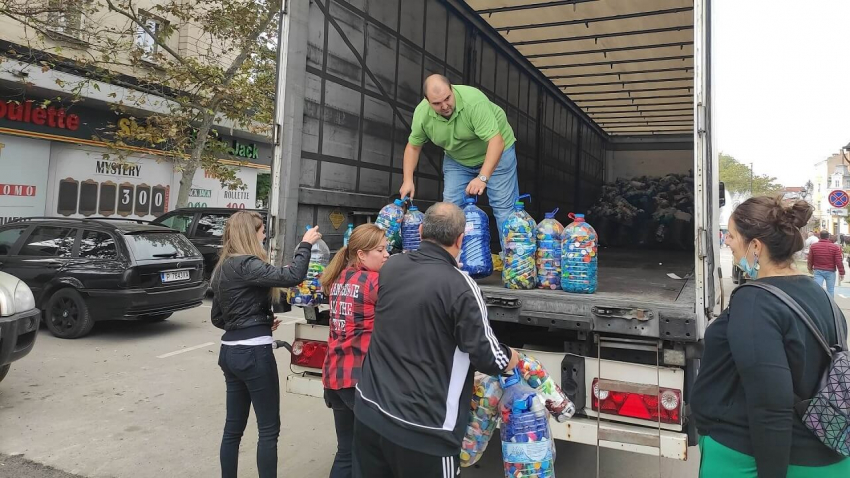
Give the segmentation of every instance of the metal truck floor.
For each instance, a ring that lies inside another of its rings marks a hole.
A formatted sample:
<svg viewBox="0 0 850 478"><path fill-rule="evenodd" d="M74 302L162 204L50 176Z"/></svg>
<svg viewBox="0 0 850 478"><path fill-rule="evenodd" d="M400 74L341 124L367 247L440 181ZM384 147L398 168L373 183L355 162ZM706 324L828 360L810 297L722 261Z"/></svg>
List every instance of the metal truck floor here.
<svg viewBox="0 0 850 478"><path fill-rule="evenodd" d="M649 303L666 306L681 306L694 308L695 288L693 277L695 260L693 251L678 251L604 248L599 251L598 276L598 291L591 295L567 293L559 290L510 290L504 288L500 273L495 273L491 276L477 281L485 293L503 292L523 296L544 296L553 300L600 300L613 299L637 303ZM674 274L682 279L672 278L667 274Z"/></svg>

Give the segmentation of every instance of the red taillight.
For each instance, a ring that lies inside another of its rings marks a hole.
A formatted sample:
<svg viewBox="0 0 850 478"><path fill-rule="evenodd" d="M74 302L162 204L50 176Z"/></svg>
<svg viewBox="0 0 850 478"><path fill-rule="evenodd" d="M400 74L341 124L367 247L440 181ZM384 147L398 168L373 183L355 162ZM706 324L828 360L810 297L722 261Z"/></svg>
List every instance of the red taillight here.
<svg viewBox="0 0 850 478"><path fill-rule="evenodd" d="M673 389L659 388L659 396L633 393L620 392L599 390L598 379L594 379L592 391L592 410L603 413L639 419L655 421L671 424L681 424L681 391Z"/></svg>
<svg viewBox="0 0 850 478"><path fill-rule="evenodd" d="M292 345L291 364L305 367L321 369L323 366L328 347L326 342L303 340L296 340Z"/></svg>

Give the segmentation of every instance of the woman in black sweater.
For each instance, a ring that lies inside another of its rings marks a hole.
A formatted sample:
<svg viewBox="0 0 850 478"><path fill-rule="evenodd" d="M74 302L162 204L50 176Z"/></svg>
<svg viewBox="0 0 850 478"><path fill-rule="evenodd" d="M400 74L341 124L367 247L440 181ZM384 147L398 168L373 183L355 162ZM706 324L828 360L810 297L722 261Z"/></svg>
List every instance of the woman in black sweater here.
<svg viewBox="0 0 850 478"><path fill-rule="evenodd" d="M829 364L828 357L806 326L788 307L767 291L753 287L742 289L735 293L728 309L709 325L705 333L706 348L691 399L691 404L700 436L701 478L725 478L748 477L757 478L850 477L850 461L825 446L804 426L800 416L794 411L795 395L810 399L817 391L819 379ZM777 287L792 297L810 316L830 343L838 342L829 297L809 276L803 275L793 267L793 254L802 249L803 240L799 230L811 218L812 208L802 200L785 207L778 198L756 197L743 202L731 215L726 243L730 246L736 263L754 279Z"/></svg>
<svg viewBox="0 0 850 478"><path fill-rule="evenodd" d="M226 403L226 418L220 450L221 478L237 478L238 474L239 447L252 404L257 419L258 437L256 458L259 478L273 478L277 476L277 447L280 428L280 401L278 368L272 351L272 333L279 325L272 312L271 303L279 300L280 292L277 288L294 286L304 280L307 274L312 245L322 238L317 227L307 231L297 249L292 263L283 267L277 267L268 263L268 257L263 247L265 230L262 218L258 212L241 211L232 215L226 223L220 257L212 275L212 288L214 292L211 313L211 323L224 330L218 363L225 376L227 396Z"/></svg>

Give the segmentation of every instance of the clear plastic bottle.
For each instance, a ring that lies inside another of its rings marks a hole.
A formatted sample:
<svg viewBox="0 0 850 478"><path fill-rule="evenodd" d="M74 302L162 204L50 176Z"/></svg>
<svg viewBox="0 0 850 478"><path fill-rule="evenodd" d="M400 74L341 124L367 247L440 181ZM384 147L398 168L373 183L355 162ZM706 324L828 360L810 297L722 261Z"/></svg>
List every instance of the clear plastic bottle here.
<svg viewBox="0 0 850 478"><path fill-rule="evenodd" d="M466 219L465 236L462 245L460 258L461 269L474 278L482 278L489 277L493 272L493 262L490 247L490 239L489 218L486 213L475 205L477 197L467 197L465 201L465 205L463 209Z"/></svg>
<svg viewBox="0 0 850 478"><path fill-rule="evenodd" d="M596 292L598 284L597 270L598 254L598 240L596 230L586 222L583 214L569 214L574 221L565 228L564 237L562 243L562 257L561 264L562 272L561 285L563 290L568 292L592 294Z"/></svg>
<svg viewBox="0 0 850 478"><path fill-rule="evenodd" d="M561 252L564 227L555 217L559 209L545 214L545 219L539 223L536 230L537 248L536 254L537 280L538 288L556 290L561 288Z"/></svg>
<svg viewBox="0 0 850 478"><path fill-rule="evenodd" d="M418 250L421 242L420 231L420 226L424 218L424 214L420 211L417 206L411 206L408 211L403 217L401 229L402 244L404 252L409 252Z"/></svg>
<svg viewBox="0 0 850 478"><path fill-rule="evenodd" d="M317 243L312 246L307 276L305 280L297 286L288 289L286 295L288 304L305 307L310 306L317 306L324 301L324 295L321 288L320 279L330 261L330 250L326 243L320 238ZM311 226L307 226L308 231Z"/></svg>
<svg viewBox="0 0 850 478"><path fill-rule="evenodd" d="M524 195L519 197L515 204L514 209L505 221L502 227L502 234L504 238L505 249L502 279L506 288L513 289L533 289L536 285L536 266L535 262L536 246L536 222L524 209L524 203L520 200L530 195Z"/></svg>
<svg viewBox="0 0 850 478"><path fill-rule="evenodd" d="M343 236L343 246L347 246L349 242L352 232L353 234L354 225L352 224L348 224L348 227L346 231Z"/></svg>
<svg viewBox="0 0 850 478"><path fill-rule="evenodd" d="M501 378L503 393L500 405L502 424L500 428L505 478L525 477L554 478L554 445L549 424L549 417L542 402L538 397L536 391L523 382L519 369L515 370L513 375Z"/></svg>
<svg viewBox="0 0 850 478"><path fill-rule="evenodd" d="M404 201L401 199L397 199L392 203L388 204L381 209L375 223L385 231L389 244L392 249L394 245L398 247L395 243L400 239L400 232L404 211L403 207ZM401 252L399 251L389 251L392 252Z"/></svg>

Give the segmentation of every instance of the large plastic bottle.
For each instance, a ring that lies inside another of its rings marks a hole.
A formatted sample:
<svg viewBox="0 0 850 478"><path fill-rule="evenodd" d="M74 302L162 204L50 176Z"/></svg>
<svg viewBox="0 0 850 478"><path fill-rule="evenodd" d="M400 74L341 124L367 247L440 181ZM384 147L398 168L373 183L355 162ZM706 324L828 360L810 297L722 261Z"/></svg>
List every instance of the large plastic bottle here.
<svg viewBox="0 0 850 478"><path fill-rule="evenodd" d="M561 252L564 227L555 217L558 209L545 214L545 219L538 224L536 233L537 245L536 258L538 288L557 290L561 288Z"/></svg>
<svg viewBox="0 0 850 478"><path fill-rule="evenodd" d="M519 197L515 204L514 209L502 225L502 234L504 238L504 265L502 273L502 279L506 288L513 289L534 289L536 284L536 266L535 262L536 244L536 222L524 209L524 203L520 200L530 195L524 195Z"/></svg>
<svg viewBox="0 0 850 478"><path fill-rule="evenodd" d="M502 424L500 428L505 476L507 478L527 477L554 478L554 445L549 424L549 419L542 401L538 397L536 391L524 383L519 370L515 370L513 375L501 378L503 393L500 405Z"/></svg>
<svg viewBox="0 0 850 478"><path fill-rule="evenodd" d="M381 209L377 218L375 224L382 228L386 233L390 248L397 247L401 244L395 244L400 238L400 232L404 211L403 207L404 201L401 199L397 199L392 203L388 204ZM392 250L389 252L400 252L400 250Z"/></svg>
<svg viewBox="0 0 850 478"><path fill-rule="evenodd" d="M584 214L569 214L574 221L565 228L564 237L562 243L562 257L561 264L562 272L561 285L563 290L568 292L592 294L596 292L598 283L597 271L598 249L598 239L595 229L585 222Z"/></svg>
<svg viewBox="0 0 850 478"><path fill-rule="evenodd" d="M353 234L354 225L352 224L348 224L348 227L346 231L343 236L343 246L347 246L349 242L352 232Z"/></svg>
<svg viewBox="0 0 850 478"><path fill-rule="evenodd" d="M317 243L312 246L307 276L305 280L297 286L288 289L286 294L288 303L295 306L317 306L324 301L324 295L321 288L320 279L330 261L330 250L326 243L320 238ZM311 227L307 226L307 231Z"/></svg>
<svg viewBox="0 0 850 478"><path fill-rule="evenodd" d="M425 215L420 211L417 206L411 206L408 211L403 217L401 229L402 244L404 252L409 252L418 250L421 242L420 232L419 230Z"/></svg>
<svg viewBox="0 0 850 478"><path fill-rule="evenodd" d="M467 197L465 201L465 205L463 209L466 219L465 236L462 245L460 258L461 269L474 278L482 278L489 277L493 272L493 264L490 246L490 239L489 218L486 213L475 205L477 197Z"/></svg>

